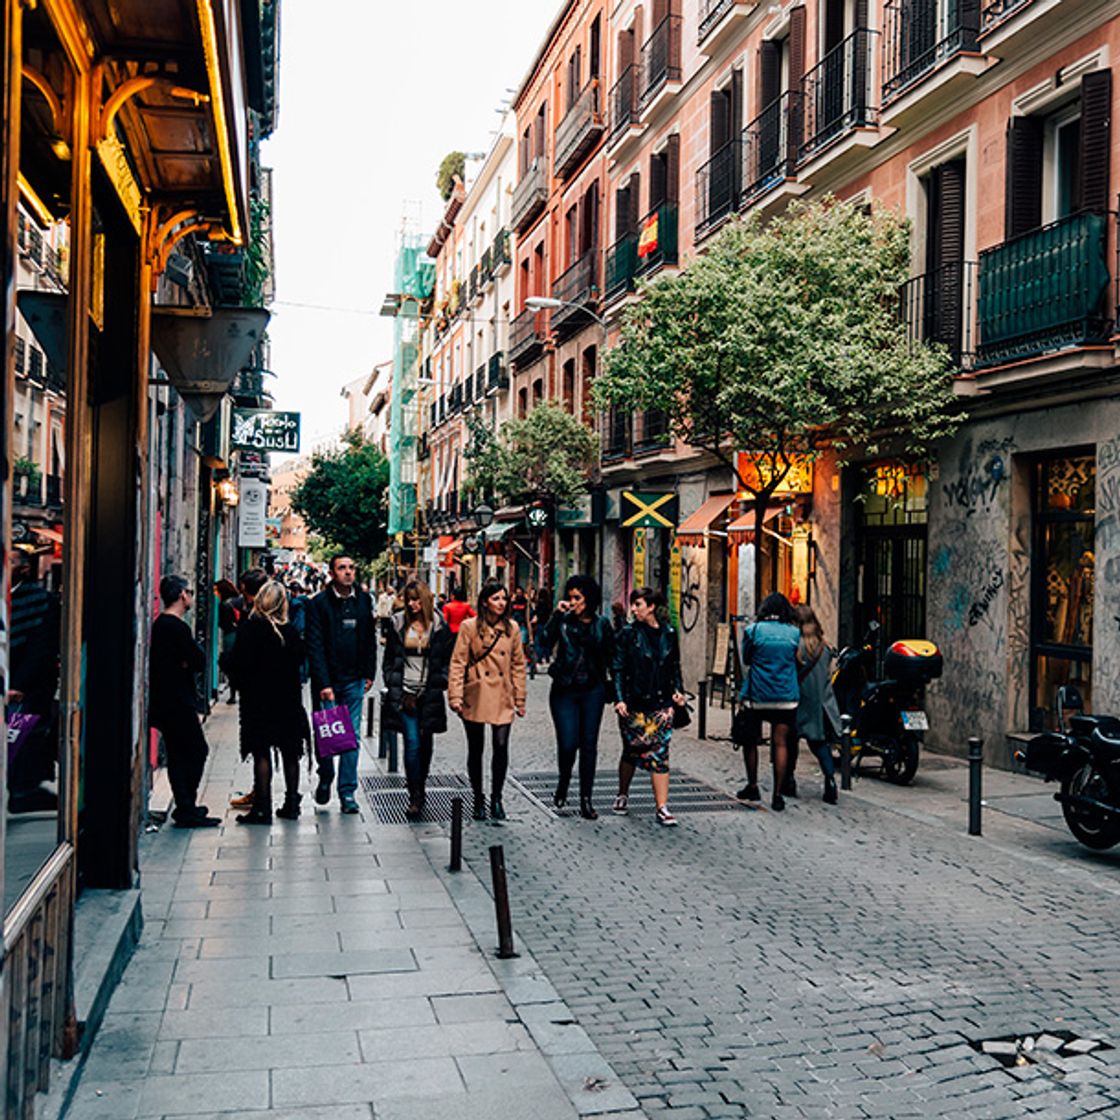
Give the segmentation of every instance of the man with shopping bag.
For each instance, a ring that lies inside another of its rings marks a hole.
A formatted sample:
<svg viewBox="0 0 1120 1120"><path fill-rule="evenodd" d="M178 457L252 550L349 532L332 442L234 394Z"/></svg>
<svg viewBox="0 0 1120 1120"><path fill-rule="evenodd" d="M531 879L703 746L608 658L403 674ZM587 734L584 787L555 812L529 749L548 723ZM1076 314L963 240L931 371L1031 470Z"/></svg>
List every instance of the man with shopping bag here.
<svg viewBox="0 0 1120 1120"><path fill-rule="evenodd" d="M356 799L362 701L376 674L377 642L373 603L369 594L356 586L356 564L351 557L339 553L330 560L330 583L307 604L306 639L314 708L320 710L341 707L347 709L356 745L335 755L318 749L319 782L314 798L319 805L328 804L337 769L337 785L341 811L346 814L359 812ZM317 728L317 746L322 740Z"/></svg>

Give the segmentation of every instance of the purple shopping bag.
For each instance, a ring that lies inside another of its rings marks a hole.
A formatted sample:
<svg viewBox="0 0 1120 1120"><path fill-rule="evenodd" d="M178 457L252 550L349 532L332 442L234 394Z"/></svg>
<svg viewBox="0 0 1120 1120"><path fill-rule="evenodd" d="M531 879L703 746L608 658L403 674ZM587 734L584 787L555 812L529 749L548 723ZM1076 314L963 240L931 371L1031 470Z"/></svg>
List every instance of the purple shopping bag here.
<svg viewBox="0 0 1120 1120"><path fill-rule="evenodd" d="M42 715L15 711L9 711L7 718L7 760L9 767L42 719Z"/></svg>
<svg viewBox="0 0 1120 1120"><path fill-rule="evenodd" d="M319 758L331 757L358 748L359 744L351 720L349 709L345 706L337 706L314 711L312 715L312 724L316 747L316 753Z"/></svg>

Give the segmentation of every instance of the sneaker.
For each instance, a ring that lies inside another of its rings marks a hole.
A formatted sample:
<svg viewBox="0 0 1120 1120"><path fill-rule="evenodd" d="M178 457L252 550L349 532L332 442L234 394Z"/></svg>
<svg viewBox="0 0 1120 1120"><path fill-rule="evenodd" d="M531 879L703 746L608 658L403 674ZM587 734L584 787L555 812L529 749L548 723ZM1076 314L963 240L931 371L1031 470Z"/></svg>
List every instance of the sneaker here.
<svg viewBox="0 0 1120 1120"><path fill-rule="evenodd" d="M319 805L324 806L328 804L330 800L331 787L330 783L321 781L317 786L315 790L314 797L315 802Z"/></svg>
<svg viewBox="0 0 1120 1120"><path fill-rule="evenodd" d="M761 795L759 787L755 785L748 784L738 791L735 796L738 801L743 802L757 802L761 800Z"/></svg>
<svg viewBox="0 0 1120 1120"><path fill-rule="evenodd" d="M359 807L354 797L349 795L340 797L340 811L344 814L355 814L359 813Z"/></svg>
<svg viewBox="0 0 1120 1120"><path fill-rule="evenodd" d="M656 811L656 818L658 823L663 826L676 826L678 822L671 812L666 804L658 807Z"/></svg>
<svg viewBox="0 0 1120 1120"><path fill-rule="evenodd" d="M612 812L618 815L628 815L628 796L618 795L614 801L612 807Z"/></svg>

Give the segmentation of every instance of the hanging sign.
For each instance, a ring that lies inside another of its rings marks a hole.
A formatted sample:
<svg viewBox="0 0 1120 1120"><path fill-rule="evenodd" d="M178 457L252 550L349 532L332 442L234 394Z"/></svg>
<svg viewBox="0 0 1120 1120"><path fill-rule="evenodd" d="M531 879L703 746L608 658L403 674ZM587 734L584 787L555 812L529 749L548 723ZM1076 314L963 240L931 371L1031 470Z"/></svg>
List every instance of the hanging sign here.
<svg viewBox="0 0 1120 1120"><path fill-rule="evenodd" d="M236 449L263 452L271 451L297 453L300 445L300 412L282 412L266 409L233 408L231 446Z"/></svg>
<svg viewBox="0 0 1120 1120"><path fill-rule="evenodd" d="M671 623L675 629L680 630L680 611L682 572L682 552L679 540L674 537L670 552L669 571L669 599L668 606Z"/></svg>
<svg viewBox="0 0 1120 1120"><path fill-rule="evenodd" d="M238 512L238 546L245 548L262 548L266 545L267 497L267 488L264 483L257 479L242 479Z"/></svg>
<svg viewBox="0 0 1120 1120"><path fill-rule="evenodd" d="M678 498L675 491L661 492L627 491L623 490L620 500L620 520L623 528L675 528L678 520Z"/></svg>

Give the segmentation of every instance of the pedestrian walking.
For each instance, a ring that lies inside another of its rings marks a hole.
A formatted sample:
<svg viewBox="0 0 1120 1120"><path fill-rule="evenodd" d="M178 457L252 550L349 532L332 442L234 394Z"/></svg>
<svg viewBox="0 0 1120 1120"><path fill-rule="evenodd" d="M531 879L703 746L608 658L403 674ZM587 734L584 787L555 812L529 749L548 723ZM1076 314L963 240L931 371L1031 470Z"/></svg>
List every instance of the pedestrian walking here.
<svg viewBox="0 0 1120 1120"><path fill-rule="evenodd" d="M476 615L475 609L467 601L466 588L458 583L453 590L451 599L444 607L442 611L443 616L449 626L451 634L457 635L463 621Z"/></svg>
<svg viewBox="0 0 1120 1120"><path fill-rule="evenodd" d="M510 615L519 632L524 654L530 674L535 676L535 670L530 645L532 635L530 625L530 600L521 586L517 585L514 589L513 595L510 601Z"/></svg>
<svg viewBox="0 0 1120 1120"><path fill-rule="evenodd" d="M733 735L743 749L747 783L737 794L738 800L752 802L762 800L758 784L758 745L763 721L770 725L773 784L771 806L774 811L785 810L785 796L796 796L796 787L790 762L790 741L796 738L796 714L800 699L797 658L801 635L794 621L793 608L783 594L773 592L763 601L756 621L747 627L742 638L741 652L744 676L739 698L740 706Z"/></svg>
<svg viewBox="0 0 1120 1120"><path fill-rule="evenodd" d="M524 717L526 701L526 669L524 651L519 630L510 617L510 602L506 588L495 580L483 584L478 600L477 617L462 622L451 660L448 691L449 707L462 717L468 741L468 772L473 793L473 815L475 820L486 820L486 803L483 792L483 760L486 726L490 725L492 753L490 817L495 820L506 820L502 796L509 760L509 737L514 716Z"/></svg>
<svg viewBox="0 0 1120 1120"><path fill-rule="evenodd" d="M302 702L301 668L304 660L304 641L289 615L289 595L277 580L267 582L256 595L250 617L238 628L234 645L224 659L224 667L240 692L239 719L241 758L254 760L253 806L235 819L241 824L267 824L272 822L272 757L274 750L280 758L285 784L285 799L275 814L284 819L297 819L300 814L300 760L311 739L308 717Z"/></svg>
<svg viewBox="0 0 1120 1120"><path fill-rule="evenodd" d="M633 620L618 633L615 643L612 670L616 712L619 717L623 746L619 769L618 793L612 811L625 815L628 811L629 791L636 767L650 773L658 824L674 827L677 823L668 806L670 776L669 755L675 708L685 704L677 633L659 614L666 604L663 595L647 586L632 591L630 598Z"/></svg>
<svg viewBox="0 0 1120 1120"><path fill-rule="evenodd" d="M269 579L267 572L261 567L251 567L242 572L238 578L239 596L229 602L236 612L238 626L248 618L252 610L255 597ZM251 788L248 792L232 796L229 801L229 807L235 809L249 809L254 803L254 792ZM236 703L235 689L231 688L228 703Z"/></svg>
<svg viewBox="0 0 1120 1120"><path fill-rule="evenodd" d="M218 600L218 626L221 637L219 664L223 655L227 655L233 646L238 626L241 620L238 598L239 594L238 589L231 580L222 578L214 586L214 592ZM227 673L228 694L227 703L232 704L236 703L236 690Z"/></svg>
<svg viewBox="0 0 1120 1120"><path fill-rule="evenodd" d="M195 675L205 669L206 657L203 648L196 642L184 616L192 607L193 596L186 578L170 574L161 580L159 588L162 611L152 625L150 642L149 717L151 725L160 731L166 748L168 775L175 803L172 818L175 826L183 828L214 827L221 823L219 818L209 816L207 807L196 802L209 749L199 720L200 704Z"/></svg>
<svg viewBox="0 0 1120 1120"><path fill-rule="evenodd" d="M434 736L447 730L447 715L443 692L447 690L450 658L454 641L449 624L436 612L432 593L426 584L414 579L407 584L404 593L405 609L392 616L388 631L383 672L385 691L382 706L382 728L402 733L404 748L404 761L409 798L406 816L411 822L420 819L426 799L425 788L432 760Z"/></svg>
<svg viewBox="0 0 1120 1120"><path fill-rule="evenodd" d="M363 697L376 675L377 641L372 601L369 594L355 587L356 565L352 557L339 553L330 560L328 585L310 600L307 610L306 640L315 709L340 705L348 708L353 729L360 734ZM353 814L359 811L356 800L359 748L338 754L338 794L342 813ZM335 775L335 758L319 758L318 767L319 781L314 795L317 805L327 805Z"/></svg>
<svg viewBox="0 0 1120 1120"><path fill-rule="evenodd" d="M530 624L533 637L533 653L534 663L539 664L547 660L548 655L543 646L543 632L553 613L553 606L552 595L548 588L542 587L537 591L530 616Z"/></svg>
<svg viewBox="0 0 1120 1120"><path fill-rule="evenodd" d="M800 641L797 656L800 697L796 715L796 742L804 738L819 762L824 780L823 800L829 804L836 804L838 800L832 744L840 732L840 711L831 683L831 664L834 654L826 642L820 622L810 606L803 604L795 607L795 616L800 629ZM790 769L797 764L795 754Z"/></svg>
<svg viewBox="0 0 1120 1120"><path fill-rule="evenodd" d="M376 602L376 613L382 644L386 639L389 621L394 612L394 605L396 594L389 582L382 582Z"/></svg>
<svg viewBox="0 0 1120 1120"><path fill-rule="evenodd" d="M566 580L564 595L544 627L539 631L542 656L551 659L549 674L551 678L550 709L556 733L559 780L553 798L554 805L560 809L566 804L571 776L577 756L579 760L580 813L584 819L594 820L599 816L592 803L599 734L605 705L608 699L609 677L614 645L614 635L608 622L599 614L602 598L598 583L591 576L575 575Z"/></svg>

